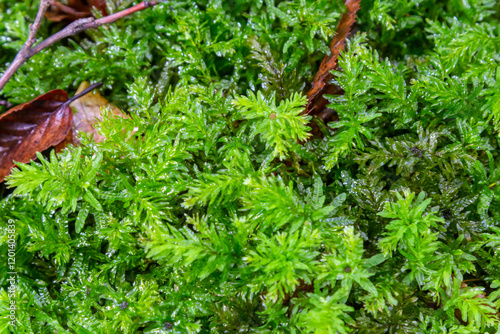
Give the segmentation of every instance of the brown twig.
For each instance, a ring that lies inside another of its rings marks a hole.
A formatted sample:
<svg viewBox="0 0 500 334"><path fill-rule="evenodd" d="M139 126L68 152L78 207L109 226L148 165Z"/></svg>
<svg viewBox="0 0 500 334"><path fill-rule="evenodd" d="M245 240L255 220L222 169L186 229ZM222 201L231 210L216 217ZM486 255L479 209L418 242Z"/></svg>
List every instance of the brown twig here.
<svg viewBox="0 0 500 334"><path fill-rule="evenodd" d="M30 27L30 33L27 41L16 56L14 60L0 78L0 92L5 85L14 74L26 61L39 52L62 39L76 34L84 30L96 28L102 25L112 23L119 19L150 7L154 6L163 1L159 0L143 1L134 6L119 12L96 20L95 18L83 18L73 22L62 30L35 45L36 41L36 35L43 17L47 9L50 4L50 0L41 0L38 13L34 23Z"/></svg>
<svg viewBox="0 0 500 334"><path fill-rule="evenodd" d="M18 53L13 61L7 69L0 78L0 92L7 82L12 76L22 65L28 59L33 55L30 55L32 46L36 43L36 35L40 26L42 20L46 11L50 4L50 0L41 0L39 10L36 17L35 22L29 26L30 29L28 38L26 42Z"/></svg>

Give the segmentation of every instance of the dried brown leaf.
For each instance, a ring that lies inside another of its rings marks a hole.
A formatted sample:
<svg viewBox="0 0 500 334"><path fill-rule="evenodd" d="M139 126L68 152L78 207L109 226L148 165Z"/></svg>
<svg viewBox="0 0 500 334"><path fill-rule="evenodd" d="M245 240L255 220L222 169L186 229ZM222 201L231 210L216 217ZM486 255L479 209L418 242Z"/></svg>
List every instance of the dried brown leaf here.
<svg viewBox="0 0 500 334"><path fill-rule="evenodd" d="M346 40L350 35L352 27L356 20L356 14L360 7L360 0L346 0L345 3L347 11L342 15L337 27L336 34L330 45L331 55L325 56L315 77L312 86L307 95L308 101L306 113L310 115L318 115L325 110L328 101L324 98L324 94L339 95L344 93L340 87L330 84L333 77L331 71L336 69L338 57L345 46ZM330 115L333 112L329 111Z"/></svg>
<svg viewBox="0 0 500 334"><path fill-rule="evenodd" d="M36 157L36 152L40 152L58 144L67 139L73 123L73 114L69 104L103 83L98 83L92 85L78 93L73 97L68 99L67 93L63 90L53 90L36 98L29 102L14 107L0 116L0 183L9 174L16 161L19 162L27 163Z"/></svg>
<svg viewBox="0 0 500 334"><path fill-rule="evenodd" d="M35 158L37 151L42 151L62 141L71 127L73 116L69 106L67 93L62 90L53 90L38 97L31 101L15 107L0 116L0 183L9 174L16 161L26 163Z"/></svg>
<svg viewBox="0 0 500 334"><path fill-rule="evenodd" d="M94 125L102 120L102 108L109 108L113 115L124 118L129 117L115 106L107 101L104 97L97 92L92 93L94 94L88 94L74 101L70 105L75 111L73 122L73 133L76 134L76 131L91 133L96 142L102 142L105 138L95 129ZM89 83L85 81L80 84L77 94L83 91L89 87ZM73 142L78 143L75 138Z"/></svg>

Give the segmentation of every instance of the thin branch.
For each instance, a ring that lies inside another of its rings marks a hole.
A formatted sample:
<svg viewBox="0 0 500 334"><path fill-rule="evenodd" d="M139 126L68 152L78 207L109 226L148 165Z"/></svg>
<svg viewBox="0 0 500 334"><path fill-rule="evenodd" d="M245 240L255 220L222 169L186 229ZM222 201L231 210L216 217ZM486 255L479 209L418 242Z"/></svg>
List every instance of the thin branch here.
<svg viewBox="0 0 500 334"><path fill-rule="evenodd" d="M76 34L84 30L96 28L102 25L112 23L121 18L156 5L162 1L158 0L148 1L144 1L134 6L119 12L99 19L89 18L83 18L73 22L62 30L33 46L36 41L36 35L42 19L45 12L50 3L50 0L41 0L39 11L34 24L30 28L30 32L28 40L21 50L16 56L14 60L0 78L0 92L13 75L26 61L39 52L62 39Z"/></svg>
<svg viewBox="0 0 500 334"><path fill-rule="evenodd" d="M26 42L18 53L13 61L0 78L0 92L5 85L8 81L13 75L31 56L29 55L32 47L36 42L36 35L46 11L50 4L50 0L41 0L39 9L34 23L29 26L30 29L27 41Z"/></svg>
<svg viewBox="0 0 500 334"><path fill-rule="evenodd" d="M96 28L102 25L112 23L119 19L134 13L148 8L157 5L158 1L143 1L137 5L119 12L96 20L93 17L80 19L72 23L62 30L44 40L33 47L31 56L62 39L76 34L84 30Z"/></svg>
<svg viewBox="0 0 500 334"><path fill-rule="evenodd" d="M36 35L40 26L44 16L47 9L50 5L50 1L48 0L41 0L39 10L35 19L35 22L31 25L30 23L30 30L28 40L24 47L25 48L29 49L35 42L36 44Z"/></svg>

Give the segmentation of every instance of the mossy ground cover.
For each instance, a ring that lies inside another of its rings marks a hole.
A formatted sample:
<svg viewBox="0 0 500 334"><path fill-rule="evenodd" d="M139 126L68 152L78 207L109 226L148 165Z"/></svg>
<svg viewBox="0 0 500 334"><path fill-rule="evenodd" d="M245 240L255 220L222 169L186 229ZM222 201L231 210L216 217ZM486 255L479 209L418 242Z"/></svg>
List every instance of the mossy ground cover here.
<svg viewBox="0 0 500 334"><path fill-rule="evenodd" d="M499 145L500 115L500 5L494 0L362 0L354 34L340 58L334 81L346 93L329 97L331 108L336 110L341 121L324 126L319 119L302 114L307 101L305 95L333 36L344 5L340 0L192 1L171 1L57 44L34 56L12 78L0 96L16 105L56 88L74 92L82 81L104 81L103 95L130 115L130 119L105 116L99 130L108 139L97 144L81 133L82 144L59 153L46 152L31 164L19 164L1 188L0 273L0 331L18 333L497 333L500 329L500 165ZM0 72L10 62L25 41L39 2L0 0ZM8 268L8 224L15 221L17 289L16 328L9 327ZM39 34L45 38L61 28L65 23L43 23ZM107 1L110 14L130 6L131 1ZM322 136L311 136L312 121L322 130Z"/></svg>

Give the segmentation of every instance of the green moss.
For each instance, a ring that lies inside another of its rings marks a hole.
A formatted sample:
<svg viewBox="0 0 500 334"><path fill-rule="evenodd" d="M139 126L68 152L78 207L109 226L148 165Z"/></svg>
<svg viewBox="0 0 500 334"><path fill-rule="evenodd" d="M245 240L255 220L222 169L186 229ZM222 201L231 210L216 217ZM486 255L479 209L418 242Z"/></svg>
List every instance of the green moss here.
<svg viewBox="0 0 500 334"><path fill-rule="evenodd" d="M341 121L322 128L325 137L307 139L311 117L300 115L306 93L324 55L343 7L341 1L240 1L169 2L61 43L35 56L19 70L0 94L13 103L22 103L53 88L75 90L81 81L105 81L104 96L130 113L130 120L106 116L99 129L108 140L97 144L82 135L82 145L19 167L6 180L13 193L4 192L1 202L0 258L7 264L7 220L15 220L17 240L16 267L19 279L16 333L487 333L498 332L500 299L500 158L498 148L500 121L500 42L498 3L486 0L450 1L362 1L355 35L340 58L334 80L346 94L328 97ZM4 69L26 37L26 26L35 15L37 3L0 1L1 19L0 38L10 41L0 45L0 68ZM0 266L0 330L8 327L7 266ZM40 34L47 37L61 26L44 24ZM127 2L119 4L112 12L131 5Z"/></svg>

